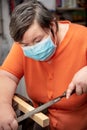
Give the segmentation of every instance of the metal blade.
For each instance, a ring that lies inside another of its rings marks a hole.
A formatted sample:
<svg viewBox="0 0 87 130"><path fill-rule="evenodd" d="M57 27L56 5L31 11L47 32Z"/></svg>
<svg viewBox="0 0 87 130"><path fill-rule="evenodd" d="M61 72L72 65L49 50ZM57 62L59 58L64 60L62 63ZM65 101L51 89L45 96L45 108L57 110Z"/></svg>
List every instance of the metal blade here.
<svg viewBox="0 0 87 130"><path fill-rule="evenodd" d="M42 111L51 106L62 99L64 97L66 97L66 92L65 92L60 96L59 96L44 104L40 106L29 112L28 112L21 116L17 118L18 123L32 116L37 113Z"/></svg>

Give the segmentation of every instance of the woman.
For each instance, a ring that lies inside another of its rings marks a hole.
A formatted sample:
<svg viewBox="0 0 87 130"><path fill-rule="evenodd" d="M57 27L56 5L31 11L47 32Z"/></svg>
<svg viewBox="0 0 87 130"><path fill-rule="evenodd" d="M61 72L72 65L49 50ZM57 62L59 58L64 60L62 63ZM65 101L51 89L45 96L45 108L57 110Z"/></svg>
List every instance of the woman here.
<svg viewBox="0 0 87 130"><path fill-rule="evenodd" d="M15 41L11 50L1 67L0 74L0 96L1 102L0 117L2 117L0 121L0 130L12 130L12 129L16 130L18 126L15 116L15 114L12 108L12 99L16 89L18 83L23 76L25 77L26 88L29 96L32 100L35 107L37 107L39 103L44 103L60 95L65 91L67 91L66 98L62 99L62 101L58 102L48 109L48 115L50 119L50 130L86 130L87 128L87 77L87 47L87 28L83 26L72 23L68 21L58 21L58 23L49 10L46 9L41 3L37 1L29 0L30 1L19 5L15 8L12 14L10 25L10 32L12 37ZM70 96L73 90L77 93Z"/></svg>

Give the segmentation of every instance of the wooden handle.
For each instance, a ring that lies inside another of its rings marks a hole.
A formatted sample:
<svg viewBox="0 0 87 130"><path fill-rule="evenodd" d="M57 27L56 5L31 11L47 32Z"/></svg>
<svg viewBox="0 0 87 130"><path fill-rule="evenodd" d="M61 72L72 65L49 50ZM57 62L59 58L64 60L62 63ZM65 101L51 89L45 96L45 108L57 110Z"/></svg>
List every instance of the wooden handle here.
<svg viewBox="0 0 87 130"><path fill-rule="evenodd" d="M34 109L36 109L30 105L23 100L17 96L15 95L13 99L14 101L18 103L18 109L23 112L26 113L33 110ZM47 116L44 114L40 112L41 113L38 113L31 117L31 119L32 119L40 125L40 126L45 127L49 125L49 120L48 116Z"/></svg>

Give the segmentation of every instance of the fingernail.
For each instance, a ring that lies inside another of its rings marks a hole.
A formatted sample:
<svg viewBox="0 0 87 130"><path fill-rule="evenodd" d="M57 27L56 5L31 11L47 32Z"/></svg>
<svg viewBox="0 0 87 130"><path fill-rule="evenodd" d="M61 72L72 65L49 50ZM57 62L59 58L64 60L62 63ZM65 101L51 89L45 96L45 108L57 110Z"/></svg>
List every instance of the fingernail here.
<svg viewBox="0 0 87 130"><path fill-rule="evenodd" d="M66 99L69 99L69 95L68 96L67 94Z"/></svg>

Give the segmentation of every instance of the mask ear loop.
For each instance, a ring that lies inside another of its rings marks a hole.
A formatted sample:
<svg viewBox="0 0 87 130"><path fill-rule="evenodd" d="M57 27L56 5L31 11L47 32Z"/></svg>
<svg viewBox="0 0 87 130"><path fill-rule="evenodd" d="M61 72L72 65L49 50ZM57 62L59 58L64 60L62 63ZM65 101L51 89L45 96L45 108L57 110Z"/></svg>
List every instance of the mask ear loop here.
<svg viewBox="0 0 87 130"><path fill-rule="evenodd" d="M57 47L59 42L58 41L58 34L57 36L58 30L58 24L55 16L53 20L54 21L56 28L55 34L53 29L50 25L50 29L53 37L55 41L56 42L54 42Z"/></svg>
<svg viewBox="0 0 87 130"><path fill-rule="evenodd" d="M54 42L57 47L58 45L57 40L58 42L57 38L58 40L57 33L56 31L56 37L53 30L50 26L50 28L51 32L54 39Z"/></svg>

